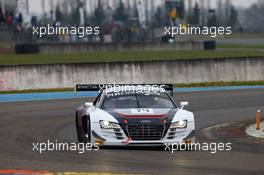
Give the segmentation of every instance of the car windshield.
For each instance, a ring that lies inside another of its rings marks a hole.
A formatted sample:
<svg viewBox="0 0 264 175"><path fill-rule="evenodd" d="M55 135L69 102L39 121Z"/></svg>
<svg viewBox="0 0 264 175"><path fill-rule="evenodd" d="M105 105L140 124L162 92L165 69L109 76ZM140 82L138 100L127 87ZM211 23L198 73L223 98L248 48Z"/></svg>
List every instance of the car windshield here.
<svg viewBox="0 0 264 175"><path fill-rule="evenodd" d="M172 101L169 97L167 93L160 93L162 94L152 95L135 94L131 95L132 94L124 95L106 96L102 106L103 109L122 108L174 108L176 107Z"/></svg>

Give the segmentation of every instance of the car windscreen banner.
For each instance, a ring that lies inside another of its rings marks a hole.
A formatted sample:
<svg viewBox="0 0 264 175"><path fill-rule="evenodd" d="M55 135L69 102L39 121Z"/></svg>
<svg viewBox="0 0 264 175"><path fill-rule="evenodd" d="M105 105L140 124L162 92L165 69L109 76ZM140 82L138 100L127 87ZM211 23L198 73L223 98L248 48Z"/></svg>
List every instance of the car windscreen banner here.
<svg viewBox="0 0 264 175"><path fill-rule="evenodd" d="M99 92L104 90L108 88L116 88L132 86L139 87L149 87L162 88L166 91L167 91L172 94L173 94L173 84L76 84L75 89L76 92L81 91L99 91Z"/></svg>

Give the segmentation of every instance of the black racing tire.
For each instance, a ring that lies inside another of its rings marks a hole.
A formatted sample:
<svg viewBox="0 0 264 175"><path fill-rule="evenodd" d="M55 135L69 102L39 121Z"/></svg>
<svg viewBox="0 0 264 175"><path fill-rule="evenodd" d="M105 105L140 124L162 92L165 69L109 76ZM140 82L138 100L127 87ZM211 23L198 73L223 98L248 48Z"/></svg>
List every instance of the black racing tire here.
<svg viewBox="0 0 264 175"><path fill-rule="evenodd" d="M79 143L89 143L91 142L91 138L90 123L90 119L87 115L86 119L87 118L86 122L87 120L87 130L86 134L85 132L81 127L81 118L78 117L77 112L76 113L76 124L77 138Z"/></svg>
<svg viewBox="0 0 264 175"><path fill-rule="evenodd" d="M87 117L87 129L88 133L87 131L88 139L86 136L86 143L91 143L91 128L90 117Z"/></svg>

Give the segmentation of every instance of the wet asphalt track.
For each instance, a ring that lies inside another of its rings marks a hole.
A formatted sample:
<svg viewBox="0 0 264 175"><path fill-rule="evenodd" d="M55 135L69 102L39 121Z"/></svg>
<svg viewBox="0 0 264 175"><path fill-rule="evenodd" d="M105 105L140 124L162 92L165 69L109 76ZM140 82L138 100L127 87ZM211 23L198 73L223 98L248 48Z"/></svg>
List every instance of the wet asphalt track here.
<svg viewBox="0 0 264 175"><path fill-rule="evenodd" d="M74 109L85 101L85 99L73 99L71 100L59 100L24 102L0 103L0 169L18 169L45 170L56 172L69 171L96 172L129 173L154 174L207 175L205 174L250 175L248 174L260 175L264 175L264 154L254 152L238 150L234 149L230 152L221 152L214 154L207 152L177 152L173 154L166 152L161 149L105 149L94 152L94 151L83 154L79 154L75 152L47 152L40 154L37 152L32 151L32 142L38 142L50 140L58 140L64 142L71 142L76 140L74 113ZM177 101L189 100L190 105L187 109L193 111L196 117L196 127L199 129L211 125L226 122L231 122L254 118L256 109L262 109L264 112L264 89L260 90L221 91L217 92L202 92L182 93L174 94Z"/></svg>

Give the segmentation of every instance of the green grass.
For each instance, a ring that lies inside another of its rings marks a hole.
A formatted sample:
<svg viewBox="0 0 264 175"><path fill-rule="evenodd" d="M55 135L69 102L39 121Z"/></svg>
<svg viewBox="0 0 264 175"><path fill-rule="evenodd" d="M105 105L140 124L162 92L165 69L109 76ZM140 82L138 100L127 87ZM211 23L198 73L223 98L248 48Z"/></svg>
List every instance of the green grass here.
<svg viewBox="0 0 264 175"><path fill-rule="evenodd" d="M217 44L217 48L226 49L264 49L264 45L246 45L230 44Z"/></svg>
<svg viewBox="0 0 264 175"><path fill-rule="evenodd" d="M175 60L184 59L215 58L238 57L253 57L264 56L264 52L260 51L137 51L139 52L133 51L127 52L104 52L82 53L78 53L56 54L34 54L26 55L4 54L0 55L0 65L20 65L43 64L49 64L72 63L80 63L101 62L105 62L128 61L141 61L164 60Z"/></svg>
<svg viewBox="0 0 264 175"><path fill-rule="evenodd" d="M7 94L22 93L38 93L53 92L63 92L70 91L74 91L74 88L58 88L56 89L43 89L27 90L21 90L5 91L0 91L0 94Z"/></svg>
<svg viewBox="0 0 264 175"><path fill-rule="evenodd" d="M242 39L240 38L247 39L255 39L264 38L264 33L234 33L230 35L223 35L225 36L221 38L223 39Z"/></svg>
<svg viewBox="0 0 264 175"><path fill-rule="evenodd" d="M205 82L197 83L183 84L179 84L173 85L176 87L201 87L218 86L249 86L264 85L264 81L238 81L224 82L220 81L222 82Z"/></svg>
<svg viewBox="0 0 264 175"><path fill-rule="evenodd" d="M232 81L234 82L206 82L198 83L180 84L175 84L174 86L175 88L188 87L201 87L218 86L251 86L260 85L264 85L264 81L244 81L238 82ZM43 89L29 90L25 90L7 91L0 91L0 94L5 94L22 93L37 93L54 92L61 92L70 91L74 91L74 88L60 88L58 89Z"/></svg>

